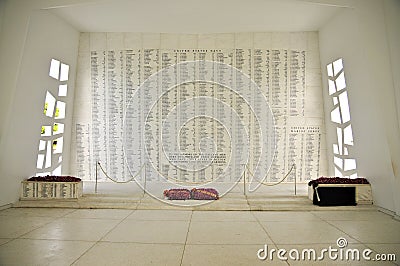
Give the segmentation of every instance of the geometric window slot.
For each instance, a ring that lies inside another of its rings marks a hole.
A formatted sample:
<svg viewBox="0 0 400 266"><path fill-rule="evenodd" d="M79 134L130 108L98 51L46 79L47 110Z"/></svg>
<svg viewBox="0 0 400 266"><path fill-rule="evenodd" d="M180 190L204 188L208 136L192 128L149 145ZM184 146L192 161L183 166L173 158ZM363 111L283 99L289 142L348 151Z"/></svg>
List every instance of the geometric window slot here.
<svg viewBox="0 0 400 266"><path fill-rule="evenodd" d="M67 81L68 79L69 69L69 65L61 63L60 79L60 81Z"/></svg>
<svg viewBox="0 0 400 266"><path fill-rule="evenodd" d="M37 162L37 166L35 166L39 169L43 169L43 165L45 157L45 155L43 154L38 154Z"/></svg>
<svg viewBox="0 0 400 266"><path fill-rule="evenodd" d="M46 154L46 158L45 167L47 168L51 167L51 161L52 155L51 157L52 151L52 145L51 141L48 141L47 144Z"/></svg>
<svg viewBox="0 0 400 266"><path fill-rule="evenodd" d="M329 94L332 98L333 106L331 113L331 120L336 126L337 143L333 143L333 156L335 176L344 177L357 178L357 169L356 159L349 154L349 152L354 145L353 133L351 123L350 110L343 62L342 58L335 61L327 65L328 85L328 90Z"/></svg>
<svg viewBox="0 0 400 266"><path fill-rule="evenodd" d="M349 125L345 128L344 129L344 144L348 145L353 146L353 136L352 129L351 125Z"/></svg>
<svg viewBox="0 0 400 266"><path fill-rule="evenodd" d="M346 88L346 84L344 74L344 72L343 72L337 77L336 82L336 87L337 91L344 90L342 89Z"/></svg>
<svg viewBox="0 0 400 266"><path fill-rule="evenodd" d="M65 117L65 109L66 105L65 102L57 101L55 115L55 119L64 119Z"/></svg>
<svg viewBox="0 0 400 266"><path fill-rule="evenodd" d="M53 59L52 58L50 65L50 67L49 76L54 78L57 79L59 78L60 66L60 61Z"/></svg>
<svg viewBox="0 0 400 266"><path fill-rule="evenodd" d="M350 112L349 108L347 92L345 91L339 95L339 102L342 116L343 122L344 123L350 121Z"/></svg>
<svg viewBox="0 0 400 266"><path fill-rule="evenodd" d="M53 117L54 109L56 101L55 97L49 92L47 91L45 100L44 113L45 115L49 117Z"/></svg>
<svg viewBox="0 0 400 266"><path fill-rule="evenodd" d="M343 68L343 63L342 59L339 59L333 62L333 67L334 71L333 72L335 77Z"/></svg>
<svg viewBox="0 0 400 266"><path fill-rule="evenodd" d="M328 80L329 95L331 95L335 93L336 91L336 87L334 81L330 80Z"/></svg>
<svg viewBox="0 0 400 266"><path fill-rule="evenodd" d="M41 151L45 150L46 146L46 142L42 140L40 140L39 145L39 151Z"/></svg>
<svg viewBox="0 0 400 266"><path fill-rule="evenodd" d="M61 174L61 165L59 165L52 173L52 175L56 176L60 176Z"/></svg>
<svg viewBox="0 0 400 266"><path fill-rule="evenodd" d="M42 126L41 129L41 136L47 137L52 135L52 129L51 131L52 127L50 126Z"/></svg>
<svg viewBox="0 0 400 266"><path fill-rule="evenodd" d="M344 162L344 170L347 171L356 169L356 160L354 159L345 159Z"/></svg>
<svg viewBox="0 0 400 266"><path fill-rule="evenodd" d="M53 146L54 154L61 154L63 150L63 137L59 137L61 138L58 138L54 140L53 141Z"/></svg>
<svg viewBox="0 0 400 266"><path fill-rule="evenodd" d="M336 107L335 109L331 111L331 121L337 123L341 124L342 123L341 118L339 107Z"/></svg>
<svg viewBox="0 0 400 266"><path fill-rule="evenodd" d="M53 128L53 135L61 134L64 133L64 124L60 123L54 123Z"/></svg>
<svg viewBox="0 0 400 266"><path fill-rule="evenodd" d="M334 76L333 73L333 65L332 64L328 64L327 67L327 73L329 77L333 77Z"/></svg>
<svg viewBox="0 0 400 266"><path fill-rule="evenodd" d="M335 177L342 177L343 176L341 171L336 167L335 168Z"/></svg>
<svg viewBox="0 0 400 266"><path fill-rule="evenodd" d="M356 173L352 174L349 176L349 178L354 179L358 178L358 174Z"/></svg>
<svg viewBox="0 0 400 266"><path fill-rule="evenodd" d="M342 134L342 129L338 127L337 130L338 148L339 146L339 155L342 155L343 153L343 149Z"/></svg>
<svg viewBox="0 0 400 266"><path fill-rule="evenodd" d="M58 97L59 96L63 97L67 96L67 91L68 89L67 84L61 84L63 85L59 85Z"/></svg>
<svg viewBox="0 0 400 266"><path fill-rule="evenodd" d="M341 158L335 157L334 156L334 162L335 164L339 169L343 169L343 160Z"/></svg>
<svg viewBox="0 0 400 266"><path fill-rule="evenodd" d="M337 144L333 144L333 153L337 155L339 154L339 148Z"/></svg>

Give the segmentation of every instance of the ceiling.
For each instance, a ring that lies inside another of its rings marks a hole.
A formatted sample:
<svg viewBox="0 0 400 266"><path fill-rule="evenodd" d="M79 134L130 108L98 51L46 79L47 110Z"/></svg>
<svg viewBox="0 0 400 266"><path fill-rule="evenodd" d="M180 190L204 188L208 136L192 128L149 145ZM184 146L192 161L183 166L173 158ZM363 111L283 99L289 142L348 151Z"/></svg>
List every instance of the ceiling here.
<svg viewBox="0 0 400 266"><path fill-rule="evenodd" d="M241 32L290 31L316 31L334 16L342 8L337 6L317 3L305 0L173 0L105 0L101 1L83 1L79 4L52 8L49 10L82 32L145 32L168 33L218 33Z"/></svg>

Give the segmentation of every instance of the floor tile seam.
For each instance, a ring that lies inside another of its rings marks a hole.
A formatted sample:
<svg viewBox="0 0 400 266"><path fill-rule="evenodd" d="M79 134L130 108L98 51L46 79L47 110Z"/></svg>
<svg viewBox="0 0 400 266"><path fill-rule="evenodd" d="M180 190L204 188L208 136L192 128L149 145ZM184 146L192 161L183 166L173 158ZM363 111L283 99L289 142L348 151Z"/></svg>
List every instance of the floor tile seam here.
<svg viewBox="0 0 400 266"><path fill-rule="evenodd" d="M201 223L206 223L219 222L236 223L258 223L258 221L256 220L249 221L241 220L192 220L192 222Z"/></svg>
<svg viewBox="0 0 400 266"><path fill-rule="evenodd" d="M65 217L65 216L73 213L77 211L79 209L75 208L71 208L73 209L67 208L69 209L65 208L61 208L61 209L66 210L70 210L70 211L60 216L61 217Z"/></svg>
<svg viewBox="0 0 400 266"><path fill-rule="evenodd" d="M115 218L96 217L59 217L61 218L72 219L89 220L102 220L117 221L123 219L125 219L125 217Z"/></svg>
<svg viewBox="0 0 400 266"><path fill-rule="evenodd" d="M1 239L5 239L9 240L5 242L1 244L0 243L0 247L8 243L10 243L10 242L15 240L19 238L3 238Z"/></svg>
<svg viewBox="0 0 400 266"><path fill-rule="evenodd" d="M185 244L186 243L181 243L173 242L175 243L169 242L149 242L131 241L121 241L105 240L101 240L96 242L99 244L132 244L149 245L169 245L184 246Z"/></svg>
<svg viewBox="0 0 400 266"><path fill-rule="evenodd" d="M376 243L369 242L365 243L362 244L368 245L366 244L372 245L394 245L392 244L396 245L400 245L400 242L394 243L387 243L389 242L383 243Z"/></svg>
<svg viewBox="0 0 400 266"><path fill-rule="evenodd" d="M136 207L136 211L141 203L142 204L144 197L145 199L146 194L147 194L145 190L142 190L144 191L140 194L142 194L138 201L137 200Z"/></svg>
<svg viewBox="0 0 400 266"><path fill-rule="evenodd" d="M21 238L30 233L38 229L42 228L55 221L60 219L62 218L55 218L43 224L38 226L36 226L27 232L19 235L20 236L15 237L17 238Z"/></svg>
<svg viewBox="0 0 400 266"><path fill-rule="evenodd" d="M65 217L63 216L70 214L68 213L66 214L54 216L42 215L25 215L27 214L19 215L0 215L0 217L5 217L22 218L44 218L42 217L51 218L60 218Z"/></svg>
<svg viewBox="0 0 400 266"><path fill-rule="evenodd" d="M272 243L276 246L276 244L272 237L271 236L268 232L267 230L262 224L258 218L257 218L253 212L251 212L251 213L256 220L258 224L266 234Z"/></svg>
<svg viewBox="0 0 400 266"><path fill-rule="evenodd" d="M96 244L97 246L98 241L94 241L94 243L92 242L93 244L89 247L80 255L79 256L79 257L74 260L70 265L74 265L77 262L86 254L91 250L93 249Z"/></svg>
<svg viewBox="0 0 400 266"><path fill-rule="evenodd" d="M102 240L113 230L126 219L130 214L125 217L126 218L121 219L119 223L118 223L105 233L101 238L96 241L84 252L75 260L70 264L73 265L78 261L86 254L91 250L99 243L101 243L101 239ZM134 211L133 209L132 214Z"/></svg>
<svg viewBox="0 0 400 266"><path fill-rule="evenodd" d="M182 250L182 253L180 261L180 266L182 266L184 257L187 244L189 234L192 220L193 215L193 211L191 211L191 213L189 221L188 228L186 234L185 242Z"/></svg>
<svg viewBox="0 0 400 266"><path fill-rule="evenodd" d="M347 233L343 230L339 228L339 227L332 223L332 221L326 220L325 221L325 222L341 232L346 235L354 239L361 244L362 244L362 241L357 237L352 236L351 234ZM343 237L342 235L341 237Z"/></svg>
<svg viewBox="0 0 400 266"><path fill-rule="evenodd" d="M131 214L127 215L125 218L119 219L121 220L117 223L110 229L99 239L98 240L97 242L101 241L108 235L117 227L129 217L129 215L130 215L135 212L135 211L134 209L131 213Z"/></svg>
<svg viewBox="0 0 400 266"><path fill-rule="evenodd" d="M233 243L222 243L224 244L218 243L188 243L185 245L190 246L259 246L264 244L266 243L241 243L237 244Z"/></svg>
<svg viewBox="0 0 400 266"><path fill-rule="evenodd" d="M47 238L34 238L22 237L17 239L24 240L33 240L48 241L52 241L69 242L79 242L90 243L94 243L98 241L87 240L71 239L65 239Z"/></svg>
<svg viewBox="0 0 400 266"><path fill-rule="evenodd" d="M275 220L270 220L260 219L260 222L273 222L277 223L288 222L295 222L297 221L287 219ZM303 219L300 221L305 222L320 222L325 220L309 219Z"/></svg>
<svg viewBox="0 0 400 266"><path fill-rule="evenodd" d="M332 219L324 218L320 217L313 213L311 213L322 220L327 222L328 221L334 221L332 222L339 221L353 221L351 222L358 221L356 222L361 221L370 221L370 219L356 219L358 220L352 219L342 219L338 218ZM344 211L336 211L339 212L354 212L352 211L342 210ZM387 220L387 218L382 218L382 220ZM322 210L321 210L320 212L326 212ZM316 211L312 211L310 212L314 212ZM379 220L381 219L377 219L375 220ZM391 219L390 221L392 221Z"/></svg>

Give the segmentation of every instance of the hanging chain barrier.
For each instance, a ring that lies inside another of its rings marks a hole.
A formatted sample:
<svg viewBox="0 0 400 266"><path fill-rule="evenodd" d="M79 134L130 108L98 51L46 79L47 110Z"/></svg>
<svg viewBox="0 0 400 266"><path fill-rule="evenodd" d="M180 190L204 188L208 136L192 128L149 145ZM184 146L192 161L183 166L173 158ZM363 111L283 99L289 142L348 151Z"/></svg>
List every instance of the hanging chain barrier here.
<svg viewBox="0 0 400 266"><path fill-rule="evenodd" d="M104 169L99 161L96 164L96 178L95 189L95 193L97 193L98 177L98 167L102 171L105 176L105 177L109 179L115 183L127 183L131 182L139 175L140 175L147 164L146 163L142 164L142 165L139 170L136 174L132 176L131 172L129 171L131 178L127 180L121 181L119 181L109 176L107 172ZM146 183L146 170L145 172L145 180L144 189L145 191Z"/></svg>
<svg viewBox="0 0 400 266"><path fill-rule="evenodd" d="M99 161L96 164L96 175L95 192L97 195L98 179L98 166L100 169L106 177L115 183L128 183L133 181L137 176L141 174L144 168L147 170L147 163L142 164L142 165L139 170L136 174L132 176L131 172L129 171L131 178L127 180L121 181L119 181L109 176L107 172L104 169ZM297 193L297 185L296 170L296 166L297 165L293 164L290 169L287 173L279 182L275 183L271 183L259 182L263 185L268 186L275 186L280 184L287 179L290 174L291 174L293 170L295 171L294 180L294 195L298 194ZM254 179L254 175L252 172L249 168L247 164L244 164L245 168L242 175L243 179L244 196L245 194L246 196L246 172L248 172ZM175 183L176 182L190 184L203 184L203 182L195 182L175 180L174 178ZM146 186L146 171L144 171L145 176L144 181L144 192L145 194Z"/></svg>
<svg viewBox="0 0 400 266"><path fill-rule="evenodd" d="M294 195L297 195L297 185L296 170L296 166L297 165L293 164L292 165L288 172L287 173L279 182L275 183L271 183L259 182L263 185L268 186L275 186L280 184L287 179L290 174L291 174L293 170L295 171L294 180ZM244 194L245 196L246 194L246 172L248 172L251 177L254 178L254 175L250 169L249 170L248 164L244 164L245 168L245 172L244 170L242 177L243 175ZM265 176L263 179L264 179L267 177Z"/></svg>

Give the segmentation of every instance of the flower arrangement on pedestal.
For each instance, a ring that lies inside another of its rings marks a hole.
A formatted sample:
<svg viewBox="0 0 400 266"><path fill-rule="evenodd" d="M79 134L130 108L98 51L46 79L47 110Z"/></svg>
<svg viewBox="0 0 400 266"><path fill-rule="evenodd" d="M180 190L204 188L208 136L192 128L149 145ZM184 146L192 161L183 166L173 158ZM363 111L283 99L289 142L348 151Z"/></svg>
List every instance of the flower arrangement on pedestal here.
<svg viewBox="0 0 400 266"><path fill-rule="evenodd" d="M70 176L52 176L49 175L45 176L35 176L28 179L27 180L27 181L46 182L80 182L81 180L81 179L76 177Z"/></svg>

